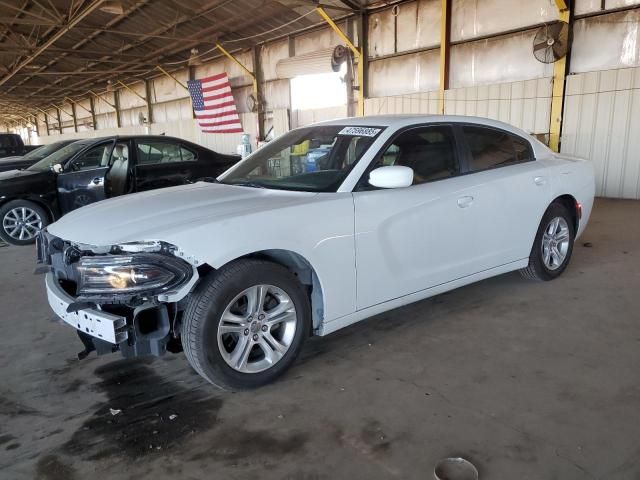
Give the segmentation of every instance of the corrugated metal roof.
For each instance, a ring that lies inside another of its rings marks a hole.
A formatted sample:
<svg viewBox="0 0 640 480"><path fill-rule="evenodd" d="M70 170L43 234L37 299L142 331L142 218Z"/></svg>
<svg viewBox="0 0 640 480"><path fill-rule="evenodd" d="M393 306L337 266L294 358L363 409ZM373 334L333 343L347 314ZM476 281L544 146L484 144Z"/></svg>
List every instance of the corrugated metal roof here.
<svg viewBox="0 0 640 480"><path fill-rule="evenodd" d="M106 1L98 7L96 1L74 2L70 0L53 0L49 3L24 2L20 0L7 0L10 6L0 19L0 70L0 114L28 114L57 102L62 102L65 96L75 97L86 93L88 89L104 88L108 79L126 81L151 75L151 70L158 64L174 69L186 66L192 48L198 49L199 54L210 51L218 40L230 51L239 51L269 40L299 31L322 22L311 0L130 0ZM325 0L321 2L333 16L344 16L351 9L371 2L355 0ZM122 14L106 13L103 9L105 4L118 5L124 10ZM75 18L89 11L77 24L73 24ZM39 49L48 43L47 47L39 54ZM218 54L213 52L204 59Z"/></svg>

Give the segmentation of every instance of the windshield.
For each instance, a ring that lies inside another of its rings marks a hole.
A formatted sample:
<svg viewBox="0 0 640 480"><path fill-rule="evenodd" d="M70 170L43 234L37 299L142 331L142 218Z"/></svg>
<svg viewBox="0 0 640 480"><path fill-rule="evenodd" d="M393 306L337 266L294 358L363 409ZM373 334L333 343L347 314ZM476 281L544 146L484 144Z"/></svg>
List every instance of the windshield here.
<svg viewBox="0 0 640 480"><path fill-rule="evenodd" d="M86 143L73 143L64 147L45 157L33 165L26 169L30 171L38 171L40 172L49 170L54 164L63 164L70 158L82 149L86 147Z"/></svg>
<svg viewBox="0 0 640 480"><path fill-rule="evenodd" d="M252 187L317 192L335 192L364 153L371 145L383 128L374 127L336 126L332 125L302 128L290 132L263 147L238 165L235 169L219 181L224 184L241 185Z"/></svg>
<svg viewBox="0 0 640 480"><path fill-rule="evenodd" d="M23 159L38 160L43 158L53 153L58 150L61 146L65 144L65 142L55 142L50 144L39 147L31 151L24 155Z"/></svg>

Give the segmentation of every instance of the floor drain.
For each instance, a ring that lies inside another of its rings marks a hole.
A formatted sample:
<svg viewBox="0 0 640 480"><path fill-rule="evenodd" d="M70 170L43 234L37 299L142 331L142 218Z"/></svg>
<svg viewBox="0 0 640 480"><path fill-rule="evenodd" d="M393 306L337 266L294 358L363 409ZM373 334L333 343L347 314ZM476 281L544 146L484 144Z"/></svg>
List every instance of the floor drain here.
<svg viewBox="0 0 640 480"><path fill-rule="evenodd" d="M435 480L478 480L478 472L475 466L468 461L459 457L454 458L444 458L437 463L434 472Z"/></svg>

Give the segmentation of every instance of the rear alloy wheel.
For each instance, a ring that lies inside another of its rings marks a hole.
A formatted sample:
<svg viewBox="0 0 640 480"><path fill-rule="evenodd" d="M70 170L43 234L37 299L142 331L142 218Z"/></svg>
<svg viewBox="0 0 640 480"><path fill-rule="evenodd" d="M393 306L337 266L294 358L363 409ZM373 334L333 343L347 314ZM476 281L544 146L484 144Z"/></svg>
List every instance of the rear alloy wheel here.
<svg viewBox="0 0 640 480"><path fill-rule="evenodd" d="M519 271L525 278L546 281L556 278L564 271L568 264L572 253L575 236L575 228L572 217L566 207L560 203L554 203L549 206L542 219L530 255L528 267Z"/></svg>
<svg viewBox="0 0 640 480"><path fill-rule="evenodd" d="M31 202L23 200L15 200L3 205L0 209L1 228L0 229L0 237L8 243L16 245L25 245L33 243L41 229L45 227L48 223L48 218L46 213L43 208Z"/></svg>
<svg viewBox="0 0 640 480"><path fill-rule="evenodd" d="M186 357L194 369L208 381L223 389L245 389L258 387L276 379L292 364L301 349L303 340L310 335L311 317L308 294L293 273L281 265L262 260L244 259L228 265L202 279L195 291L189 297L182 317L181 338Z"/></svg>

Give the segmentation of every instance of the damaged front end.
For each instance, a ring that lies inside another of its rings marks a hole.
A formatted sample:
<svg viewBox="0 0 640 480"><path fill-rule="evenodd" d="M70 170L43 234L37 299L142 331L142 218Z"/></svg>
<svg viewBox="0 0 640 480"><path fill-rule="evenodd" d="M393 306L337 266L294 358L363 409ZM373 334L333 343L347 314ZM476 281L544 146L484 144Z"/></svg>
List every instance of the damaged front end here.
<svg viewBox="0 0 640 480"><path fill-rule="evenodd" d="M85 347L77 356L82 359L94 350L101 354L119 351L126 357L149 355L159 356L167 351L180 352L179 323L183 308L182 301L190 292L198 279L197 261L187 256L176 247L163 242L154 241L99 247L74 244L42 231L37 240L38 266L35 273L46 273L46 284L49 303L56 314L65 322L76 329Z"/></svg>

